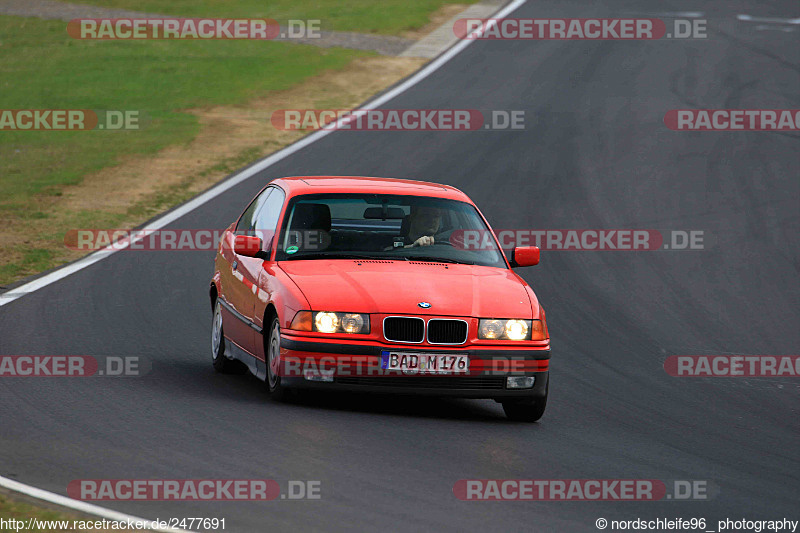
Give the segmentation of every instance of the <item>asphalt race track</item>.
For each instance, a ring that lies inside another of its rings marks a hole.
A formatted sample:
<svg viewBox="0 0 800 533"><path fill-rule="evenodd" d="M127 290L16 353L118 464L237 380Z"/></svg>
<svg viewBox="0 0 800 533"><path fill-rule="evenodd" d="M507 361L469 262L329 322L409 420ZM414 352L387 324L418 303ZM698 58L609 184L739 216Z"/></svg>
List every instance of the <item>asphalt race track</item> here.
<svg viewBox="0 0 800 533"><path fill-rule="evenodd" d="M596 531L596 519L706 518L714 531L717 519L800 519L800 382L795 378L681 378L668 376L662 365L668 355L797 355L800 351L800 147L797 132L681 132L668 130L662 119L669 109L800 109L800 26L785 31L736 21L736 14L789 18L798 16L797 2L637 2L528 2L510 16L535 18L661 16L666 12L702 11L708 22L708 39L641 41L482 41L473 43L439 70L383 108L525 110L525 130L460 132L336 132L306 147L174 222L172 228L225 228L264 184L279 176L309 174L370 175L420 179L455 185L474 199L495 228L702 230L704 251L543 251L540 266L519 270L545 305L553 348L549 409L539 424L507 422L500 405L487 401L316 394L298 403L273 403L255 378L213 373L209 345L211 314L207 295L213 252L121 252L0 308L0 355L138 355L153 362L152 372L142 378L112 379L3 378L0 382L0 475L60 494L76 479L260 479L321 481L321 500L256 502L104 502L106 507L143 517L225 517L229 531L319 530ZM712 497L703 501L611 502L465 502L454 498L453 485L459 479L647 479L707 481Z"/></svg>

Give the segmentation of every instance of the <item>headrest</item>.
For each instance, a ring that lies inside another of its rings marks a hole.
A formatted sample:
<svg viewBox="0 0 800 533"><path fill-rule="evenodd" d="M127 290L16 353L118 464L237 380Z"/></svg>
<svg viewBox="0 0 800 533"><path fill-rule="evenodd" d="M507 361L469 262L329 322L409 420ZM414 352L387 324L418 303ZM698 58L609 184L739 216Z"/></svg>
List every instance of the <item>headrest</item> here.
<svg viewBox="0 0 800 533"><path fill-rule="evenodd" d="M311 203L299 203L295 205L292 220L292 230L316 230L329 232L331 228L331 218L330 209L327 204Z"/></svg>

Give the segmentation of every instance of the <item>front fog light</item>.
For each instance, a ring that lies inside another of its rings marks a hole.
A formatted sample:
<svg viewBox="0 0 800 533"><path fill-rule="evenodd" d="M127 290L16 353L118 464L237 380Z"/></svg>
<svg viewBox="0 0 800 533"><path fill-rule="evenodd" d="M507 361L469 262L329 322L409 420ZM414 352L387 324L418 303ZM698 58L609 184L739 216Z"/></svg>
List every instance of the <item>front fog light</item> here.
<svg viewBox="0 0 800 533"><path fill-rule="evenodd" d="M304 372L304 376L305 380L315 382L334 382L334 376L329 374L324 374L318 371L306 369Z"/></svg>
<svg viewBox="0 0 800 533"><path fill-rule="evenodd" d="M532 388L535 382L535 376L521 376L519 377L507 377L507 381L506 386L509 389L525 389Z"/></svg>
<svg viewBox="0 0 800 533"><path fill-rule="evenodd" d="M326 312L320 312L316 314L315 321L316 330L325 333L335 333L339 326L339 319L336 313Z"/></svg>

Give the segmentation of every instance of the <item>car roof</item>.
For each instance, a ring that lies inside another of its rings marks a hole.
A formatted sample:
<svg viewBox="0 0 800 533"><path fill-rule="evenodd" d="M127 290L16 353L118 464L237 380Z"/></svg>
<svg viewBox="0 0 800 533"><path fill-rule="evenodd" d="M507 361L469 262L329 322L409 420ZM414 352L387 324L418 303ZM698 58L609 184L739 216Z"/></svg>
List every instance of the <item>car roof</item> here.
<svg viewBox="0 0 800 533"><path fill-rule="evenodd" d="M435 197L458 200L472 203L468 196L454 187L442 184L413 180L390 178L354 176L294 176L275 179L270 183L282 187L291 196L324 193L347 193L392 194Z"/></svg>

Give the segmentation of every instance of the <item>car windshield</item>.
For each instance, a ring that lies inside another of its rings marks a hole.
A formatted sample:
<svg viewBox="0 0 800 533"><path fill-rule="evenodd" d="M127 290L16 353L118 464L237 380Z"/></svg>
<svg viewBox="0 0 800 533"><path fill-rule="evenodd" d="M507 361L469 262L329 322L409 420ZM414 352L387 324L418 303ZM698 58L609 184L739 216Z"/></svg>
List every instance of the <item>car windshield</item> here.
<svg viewBox="0 0 800 533"><path fill-rule="evenodd" d="M465 232L486 236L490 232L474 206L464 202L438 198L398 195L354 194L315 194L300 196L292 199L287 209L278 243L276 260L359 259L403 260L470 264L508 268L493 238L483 238L479 247L467 247L463 245Z"/></svg>

